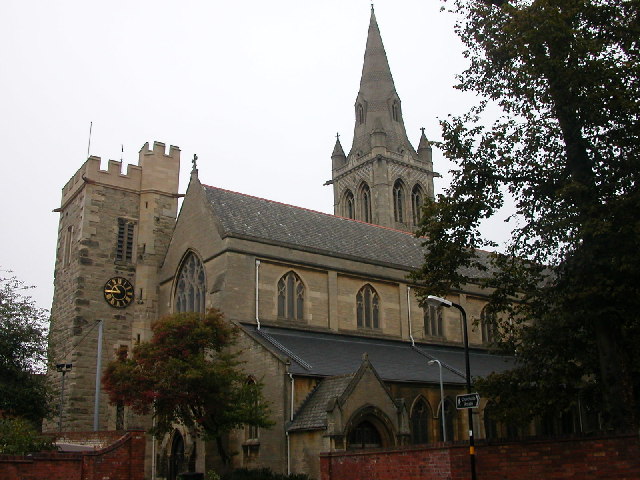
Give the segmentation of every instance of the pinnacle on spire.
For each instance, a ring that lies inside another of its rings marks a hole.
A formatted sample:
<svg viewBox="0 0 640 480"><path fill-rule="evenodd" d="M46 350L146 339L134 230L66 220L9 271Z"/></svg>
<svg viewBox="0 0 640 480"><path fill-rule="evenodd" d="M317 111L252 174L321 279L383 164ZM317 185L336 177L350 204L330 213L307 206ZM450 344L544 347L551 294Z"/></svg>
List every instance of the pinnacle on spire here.
<svg viewBox="0 0 640 480"><path fill-rule="evenodd" d="M424 132L425 132L425 128L423 127L420 129L422 133L421 134L417 151L419 152L423 149L430 149L431 145L426 136Z"/></svg>
<svg viewBox="0 0 640 480"><path fill-rule="evenodd" d="M331 156L333 164L333 168L339 168L346 164L346 156L343 149L339 139L339 132L336 135L336 140L334 148Z"/></svg>

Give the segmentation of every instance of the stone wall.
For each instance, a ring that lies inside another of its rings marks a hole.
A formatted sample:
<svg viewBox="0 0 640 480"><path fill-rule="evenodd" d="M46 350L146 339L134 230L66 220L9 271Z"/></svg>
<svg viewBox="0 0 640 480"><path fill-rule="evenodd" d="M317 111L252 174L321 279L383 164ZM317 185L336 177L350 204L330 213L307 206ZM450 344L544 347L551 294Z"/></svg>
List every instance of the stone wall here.
<svg viewBox="0 0 640 480"><path fill-rule="evenodd" d="M537 480L570 479L581 480L640 479L640 440L637 435L619 435L607 437L548 440L535 440L487 445L477 445L476 450L476 472L478 478L489 478L499 480ZM432 480L461 480L469 478L470 470L468 447L464 445L447 446L440 444L427 447L410 447L399 449L358 452L329 453L321 454L321 480L355 480L365 478L375 478L379 480L415 480L428 478Z"/></svg>

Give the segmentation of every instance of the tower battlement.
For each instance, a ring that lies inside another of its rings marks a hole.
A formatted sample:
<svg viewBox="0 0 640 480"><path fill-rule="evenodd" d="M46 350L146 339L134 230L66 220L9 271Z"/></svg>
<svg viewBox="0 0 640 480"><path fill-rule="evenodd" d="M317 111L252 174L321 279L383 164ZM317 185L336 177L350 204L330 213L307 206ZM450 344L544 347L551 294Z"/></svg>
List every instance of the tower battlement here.
<svg viewBox="0 0 640 480"><path fill-rule="evenodd" d="M177 194L178 188L180 153L179 147L171 145L167 154L165 144L161 142L154 142L151 149L148 142L143 145L139 153L138 165L127 164L124 174L122 161L108 160L107 170L101 170L101 157L91 155L71 178L62 189L61 204L62 208L86 183L100 184L117 188L136 191L151 190L171 194Z"/></svg>

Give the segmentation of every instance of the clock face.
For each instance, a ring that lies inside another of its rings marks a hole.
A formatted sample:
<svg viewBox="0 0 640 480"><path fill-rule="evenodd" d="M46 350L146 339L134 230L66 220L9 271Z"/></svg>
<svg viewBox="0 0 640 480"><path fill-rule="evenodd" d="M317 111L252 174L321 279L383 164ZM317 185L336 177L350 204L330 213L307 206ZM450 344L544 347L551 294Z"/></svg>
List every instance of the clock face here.
<svg viewBox="0 0 640 480"><path fill-rule="evenodd" d="M119 308L125 308L132 302L134 295L134 290L133 286L126 278L120 277L114 277L107 281L103 290L105 299L112 307Z"/></svg>

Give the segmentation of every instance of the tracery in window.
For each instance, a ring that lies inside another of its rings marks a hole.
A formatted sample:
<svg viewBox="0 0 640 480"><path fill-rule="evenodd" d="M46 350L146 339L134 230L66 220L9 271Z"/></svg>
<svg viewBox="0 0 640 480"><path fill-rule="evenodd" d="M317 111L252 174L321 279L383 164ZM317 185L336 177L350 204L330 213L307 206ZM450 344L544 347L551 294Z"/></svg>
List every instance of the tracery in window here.
<svg viewBox="0 0 640 480"><path fill-rule="evenodd" d="M379 328L379 297L376 291L371 285L368 284L361 288L357 295L357 326L360 328Z"/></svg>
<svg viewBox="0 0 640 480"><path fill-rule="evenodd" d="M369 186L364 182L361 187L361 220L368 223L372 223L371 206L371 194Z"/></svg>
<svg viewBox="0 0 640 480"><path fill-rule="evenodd" d="M422 208L424 200L424 196L422 187L417 184L412 188L411 198L413 218L414 225L418 225L421 219L422 215Z"/></svg>
<svg viewBox="0 0 640 480"><path fill-rule="evenodd" d="M425 444L429 442L429 423L431 415L429 407L425 400L421 397L414 404L411 414L411 432L412 444Z"/></svg>
<svg viewBox="0 0 640 480"><path fill-rule="evenodd" d="M457 411L453 402L449 397L446 397L444 403L445 425L446 430L447 434L447 441L455 441L455 426ZM440 440L444 439L442 428L441 416L439 423L440 429ZM440 415L442 415L442 411L443 405L440 405Z"/></svg>
<svg viewBox="0 0 640 480"><path fill-rule="evenodd" d="M116 261L131 262L133 258L133 246L135 222L122 218L118 218L118 229L116 251Z"/></svg>
<svg viewBox="0 0 640 480"><path fill-rule="evenodd" d="M438 306L431 305L427 305L424 309L424 331L426 336L442 337L444 334L443 327L442 312L442 308Z"/></svg>
<svg viewBox="0 0 640 480"><path fill-rule="evenodd" d="M206 282L204 269L201 261L193 252L189 252L182 264L178 277L175 296L175 312L193 312L204 313L205 309L205 300Z"/></svg>
<svg viewBox="0 0 640 480"><path fill-rule="evenodd" d="M404 186L401 180L397 180L394 184L393 189L394 216L395 222L404 222L404 213L405 191Z"/></svg>
<svg viewBox="0 0 640 480"><path fill-rule="evenodd" d="M303 283L299 277L292 270L280 278L277 285L278 295L278 317L283 319L294 320L302 320L304 312L304 302L305 288Z"/></svg>
<svg viewBox="0 0 640 480"><path fill-rule="evenodd" d="M354 197L353 193L349 190L347 190L344 195L344 215L346 218L355 219L355 204Z"/></svg>
<svg viewBox="0 0 640 480"><path fill-rule="evenodd" d="M490 344L495 342L497 329L495 321L495 315L489 312L488 308L484 307L481 313L480 318L482 341L483 344Z"/></svg>

